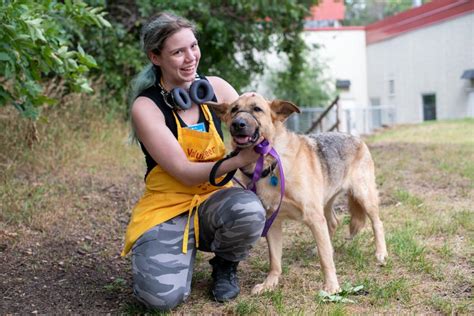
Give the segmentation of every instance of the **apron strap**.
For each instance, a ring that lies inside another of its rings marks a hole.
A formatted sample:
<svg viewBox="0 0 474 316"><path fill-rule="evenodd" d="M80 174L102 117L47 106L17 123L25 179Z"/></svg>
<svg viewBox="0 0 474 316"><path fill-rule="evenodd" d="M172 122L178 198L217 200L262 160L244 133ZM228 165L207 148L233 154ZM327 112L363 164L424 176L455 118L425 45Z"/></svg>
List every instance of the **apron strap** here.
<svg viewBox="0 0 474 316"><path fill-rule="evenodd" d="M200 196L196 194L193 198L191 202L188 214L187 224L186 224L184 232L182 250L183 253L187 253L188 244L189 236L190 220L194 212L194 228L195 242L197 249L199 246L199 222L198 207L202 200ZM196 210L196 212L193 211Z"/></svg>

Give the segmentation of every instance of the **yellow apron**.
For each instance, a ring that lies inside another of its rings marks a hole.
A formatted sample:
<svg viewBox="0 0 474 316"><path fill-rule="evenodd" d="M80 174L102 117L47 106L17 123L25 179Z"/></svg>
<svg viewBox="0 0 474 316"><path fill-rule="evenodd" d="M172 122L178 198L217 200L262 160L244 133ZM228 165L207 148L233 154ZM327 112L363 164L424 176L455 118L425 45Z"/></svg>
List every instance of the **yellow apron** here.
<svg viewBox="0 0 474 316"><path fill-rule="evenodd" d="M130 222L127 228L124 248L122 252L122 256L126 255L140 236L151 228L183 213L189 212L188 219L183 238L183 253L187 252L190 219L194 211L204 201L215 191L222 188L212 186L209 182L193 186L187 186L181 183L157 165L151 171L146 178L146 191L133 210ZM196 131L188 128L182 128L175 113L173 112L177 127L178 141L189 161L197 162L217 161L225 156L225 146L216 129L208 106L203 104L202 108L209 125L209 132ZM195 237L196 246L199 247L199 226L197 213L194 217ZM231 187L233 183L229 182L225 187Z"/></svg>

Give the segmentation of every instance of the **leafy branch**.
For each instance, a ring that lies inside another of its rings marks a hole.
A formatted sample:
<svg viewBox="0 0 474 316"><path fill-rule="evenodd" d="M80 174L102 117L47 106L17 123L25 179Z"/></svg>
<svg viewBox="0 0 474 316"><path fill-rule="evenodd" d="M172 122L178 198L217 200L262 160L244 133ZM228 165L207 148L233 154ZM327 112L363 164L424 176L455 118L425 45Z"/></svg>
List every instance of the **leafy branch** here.
<svg viewBox="0 0 474 316"><path fill-rule="evenodd" d="M87 74L91 68L96 68L97 64L92 56L86 53L80 45L74 47L71 34L65 31L69 28L80 29L85 26L110 27L110 23L104 18L106 13L100 8L93 8L81 1L73 1L69 0L62 3L53 0L45 1L13 1L1 0L2 5L0 9L0 19L2 23L0 30L0 76L3 82L0 88L0 105L12 104L25 116L35 120L39 115L41 106L48 104L55 104L56 100L44 94L44 83L55 77L63 78L66 86L71 91L88 93L92 91L87 78Z"/></svg>

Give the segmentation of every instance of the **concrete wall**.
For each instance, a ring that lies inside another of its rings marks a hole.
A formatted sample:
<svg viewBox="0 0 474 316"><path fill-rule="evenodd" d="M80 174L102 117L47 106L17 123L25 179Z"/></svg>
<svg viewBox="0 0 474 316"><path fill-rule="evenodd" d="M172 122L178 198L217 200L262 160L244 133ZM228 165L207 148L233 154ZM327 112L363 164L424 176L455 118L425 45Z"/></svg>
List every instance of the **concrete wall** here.
<svg viewBox="0 0 474 316"><path fill-rule="evenodd" d="M395 105L397 123L417 123L423 121L423 110L422 95L427 94L436 94L436 103L437 119L461 118L469 115L469 102L468 81L460 78L464 70L474 68L474 12L465 15L416 30L379 42L367 45L368 93L370 100L378 99L380 104ZM389 91L391 80L393 85L393 92Z"/></svg>

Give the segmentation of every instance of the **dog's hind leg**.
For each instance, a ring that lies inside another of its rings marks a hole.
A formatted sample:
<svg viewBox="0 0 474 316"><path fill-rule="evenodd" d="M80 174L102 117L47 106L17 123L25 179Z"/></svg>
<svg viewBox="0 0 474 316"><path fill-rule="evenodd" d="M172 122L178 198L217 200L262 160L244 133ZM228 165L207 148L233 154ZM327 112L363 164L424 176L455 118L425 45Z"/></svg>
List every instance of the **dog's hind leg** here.
<svg viewBox="0 0 474 316"><path fill-rule="evenodd" d="M336 271L333 256L333 249L329 233L328 225L322 207L320 209L312 210L305 210L303 213L303 220L308 227L310 228L317 244L320 261L324 278L324 290L330 294L338 292L340 289L336 274Z"/></svg>
<svg viewBox="0 0 474 316"><path fill-rule="evenodd" d="M336 230L339 223L339 221L335 212L333 208L333 204L335 199L336 199L337 195L336 195L325 205L324 210L325 217L326 219L329 232L331 239L334 235Z"/></svg>
<svg viewBox="0 0 474 316"><path fill-rule="evenodd" d="M366 179L353 187L349 195L349 207L352 217L351 216L350 232L352 237L363 227L366 215L368 216L371 222L375 240L376 252L376 258L380 264L384 264L385 260L388 255L386 247L383 224L379 217L378 196L375 184L374 177L369 175L368 175Z"/></svg>
<svg viewBox="0 0 474 316"><path fill-rule="evenodd" d="M255 285L251 292L253 294L260 294L266 291L274 289L278 284L280 276L282 272L281 264L282 258L282 249L283 245L282 238L282 222L277 217L268 232L266 237L268 245L269 252L270 266L270 270L264 282L260 284Z"/></svg>
<svg viewBox="0 0 474 316"><path fill-rule="evenodd" d="M358 233L364 226L366 221L366 212L364 208L360 204L354 196L352 192L348 192L348 204L349 212L351 216L349 230L350 234L349 238L351 239L355 237Z"/></svg>

